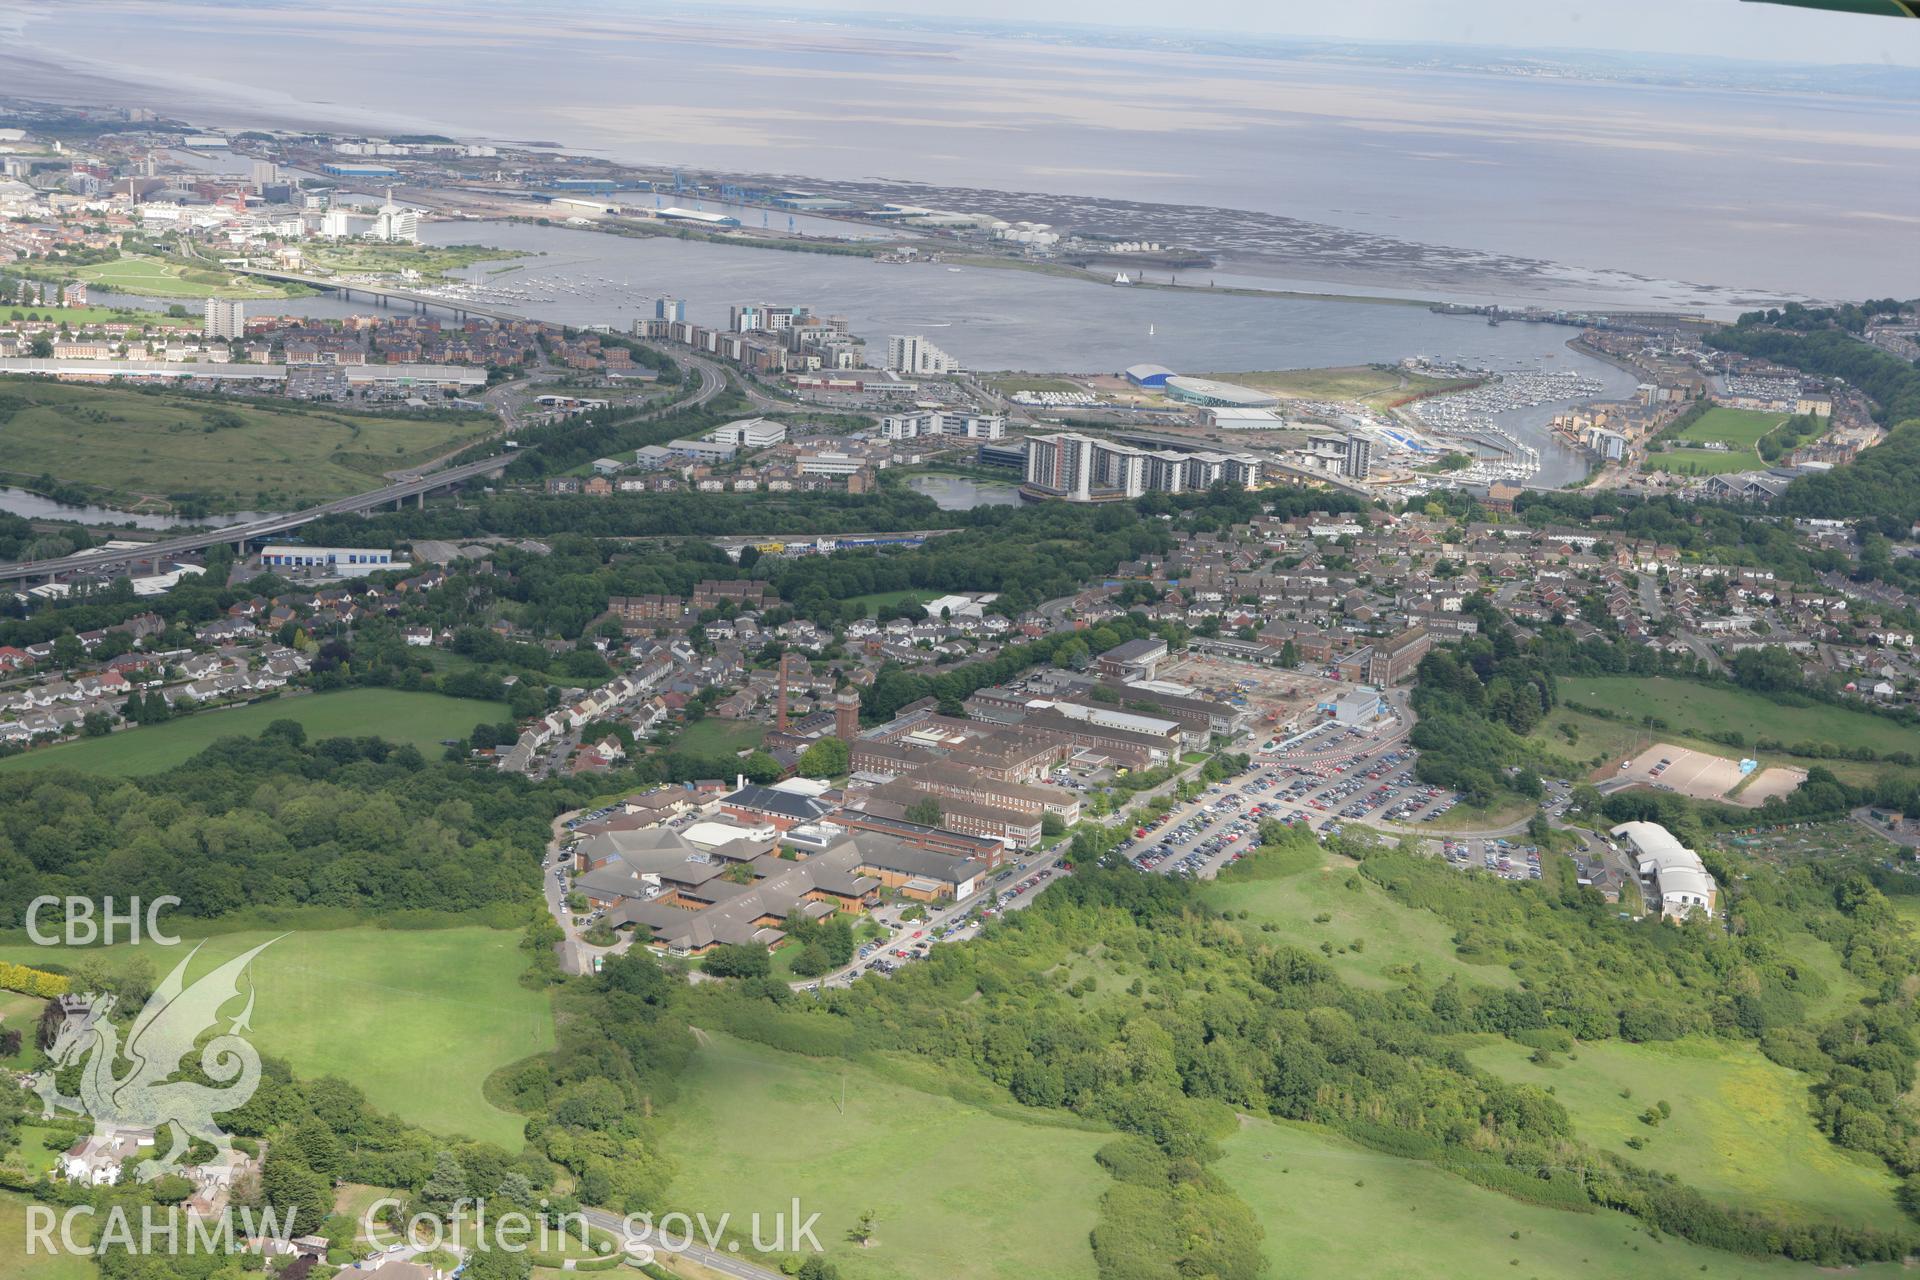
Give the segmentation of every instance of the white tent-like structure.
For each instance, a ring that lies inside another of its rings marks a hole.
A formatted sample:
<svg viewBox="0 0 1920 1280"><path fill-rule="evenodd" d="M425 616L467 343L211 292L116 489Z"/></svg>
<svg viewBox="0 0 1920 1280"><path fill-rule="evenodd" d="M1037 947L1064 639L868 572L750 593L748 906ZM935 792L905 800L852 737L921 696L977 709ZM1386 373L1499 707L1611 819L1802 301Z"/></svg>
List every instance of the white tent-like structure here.
<svg viewBox="0 0 1920 1280"><path fill-rule="evenodd" d="M1696 852L1682 845L1666 828L1656 823L1637 821L1624 823L1611 829L1611 835L1624 841L1633 858L1649 907L1657 902L1662 915L1683 920L1697 910L1711 917L1717 897L1717 885Z"/></svg>

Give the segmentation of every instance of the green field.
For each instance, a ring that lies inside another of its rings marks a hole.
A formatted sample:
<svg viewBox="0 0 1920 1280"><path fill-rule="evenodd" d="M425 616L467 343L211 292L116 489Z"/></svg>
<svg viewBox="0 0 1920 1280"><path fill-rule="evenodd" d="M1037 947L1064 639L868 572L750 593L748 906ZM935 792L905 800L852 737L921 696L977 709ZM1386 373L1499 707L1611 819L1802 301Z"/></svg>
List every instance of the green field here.
<svg viewBox="0 0 1920 1280"><path fill-rule="evenodd" d="M676 749L696 754L710 755L733 754L758 747L768 731L768 725L709 716L685 728L672 743Z"/></svg>
<svg viewBox="0 0 1920 1280"><path fill-rule="evenodd" d="M250 281L214 266L195 266L131 254L111 262L82 266L74 269L73 276L89 284L111 292L154 297L203 299L210 296L246 299L278 299L288 296L285 290L262 282Z"/></svg>
<svg viewBox="0 0 1920 1280"><path fill-rule="evenodd" d="M7 1162L26 1170L35 1177L53 1172L57 1162L57 1151L46 1143L51 1135L60 1134L59 1141L62 1151L72 1145L72 1138L64 1131L43 1125L24 1124L19 1127L17 1140L14 1150L6 1156Z"/></svg>
<svg viewBox="0 0 1920 1280"><path fill-rule="evenodd" d="M1211 1167L1251 1205L1266 1231L1267 1280L1315 1280L1329 1275L1351 1280L1486 1280L1497 1275L1522 1280L1806 1280L1836 1274L1833 1270L1778 1261L1759 1261L1654 1235L1633 1219L1617 1212L1574 1213L1522 1203L1424 1163L1371 1152L1311 1126L1249 1121L1224 1143L1225 1157ZM1905 1274L1896 1263L1846 1270L1848 1276L1886 1278Z"/></svg>
<svg viewBox="0 0 1920 1280"><path fill-rule="evenodd" d="M98 1280L99 1272L90 1258L59 1253L49 1254L38 1250L30 1257L27 1252L27 1216L30 1200L11 1192L0 1192L0 1276L8 1280ZM75 1228L75 1234L84 1239L87 1235L84 1222ZM54 1239L58 1241L57 1229Z"/></svg>
<svg viewBox="0 0 1920 1280"><path fill-rule="evenodd" d="M498 723L509 718L505 703L446 697L438 694L379 689L360 689L277 698L231 709L205 711L161 724L124 730L103 738L84 738L0 759L0 772L61 767L92 773L137 775L160 772L185 762L221 737L258 734L275 720L293 719L305 726L310 738L376 736L417 747L431 757L439 755L441 741L462 738L479 722Z"/></svg>
<svg viewBox="0 0 1920 1280"><path fill-rule="evenodd" d="M1647 469L1686 475L1704 476L1762 469L1765 465L1756 452L1750 450L1732 449L1721 451L1684 448L1648 454L1645 465Z"/></svg>
<svg viewBox="0 0 1920 1280"><path fill-rule="evenodd" d="M921 589L905 589L896 591L871 593L847 598L844 603L858 607L871 617L879 607L895 606L906 603L923 604L939 597L943 592Z"/></svg>
<svg viewBox="0 0 1920 1280"><path fill-rule="evenodd" d="M1326 959L1344 979L1362 987L1383 988L1402 985L1414 967L1435 983L1454 973L1464 982L1495 986L1514 986L1516 976L1506 967L1469 964L1456 955L1450 927L1435 914L1399 904L1346 860L1317 845L1307 849L1263 852L1253 856L1287 867L1288 873L1250 880L1233 876L1203 884L1202 895L1208 903L1222 911L1250 916L1238 926L1252 941L1287 943L1318 954L1323 942L1332 945Z"/></svg>
<svg viewBox="0 0 1920 1280"><path fill-rule="evenodd" d="M1637 1045L1614 1041L1583 1043L1556 1067L1533 1065L1524 1046L1497 1040L1469 1051L1474 1063L1504 1078L1550 1089L1572 1118L1578 1138L1654 1169L1671 1173L1710 1197L1800 1220L1823 1219L1898 1231L1910 1224L1892 1196L1897 1182L1880 1161L1836 1147L1814 1125L1808 1113L1808 1078L1771 1062L1750 1046L1697 1041ZM1641 1114L1662 1099L1670 1104L1673 1114L1656 1127L1642 1123ZM1642 1150L1628 1148L1627 1137L1645 1139Z"/></svg>
<svg viewBox="0 0 1920 1280"><path fill-rule="evenodd" d="M1786 420L1787 415L1721 407L1715 407L1706 411L1699 419L1677 434L1677 439L1699 443L1725 443L1730 449L1750 451L1764 437Z"/></svg>
<svg viewBox="0 0 1920 1280"><path fill-rule="evenodd" d="M1803 742L1869 747L1880 753L1914 750L1914 731L1888 719L1843 707L1815 703L1802 707L1785 706L1746 690L1666 678L1568 676L1559 683L1560 700L1612 709L1629 720L1598 722L1617 726L1629 739L1644 738L1648 731L1637 723L1646 715L1664 720L1673 733L1707 734L1734 731L1744 734L1749 742L1762 735L1790 746ZM1586 735L1571 748L1557 732L1536 728L1534 735L1562 754L1585 758L1600 748L1588 749ZM1711 747L1721 754L1739 754L1739 748ZM1655 742L1669 731L1653 729Z"/></svg>
<svg viewBox="0 0 1920 1280"><path fill-rule="evenodd" d="M293 932L273 943L254 963L257 996L251 1040L260 1051L286 1059L303 1078L335 1074L362 1089L373 1104L436 1132L488 1140L516 1150L522 1145L524 1117L495 1108L483 1096L483 1084L492 1070L553 1047L553 1024L549 996L518 985L526 963L517 932L466 927L418 931L365 928ZM83 953L111 966L142 955L160 978L189 953L191 942L173 948L144 944L80 952L18 944L0 945L0 959L26 964L74 964ZM191 977L276 935L251 931L208 938L189 972Z"/></svg>
<svg viewBox="0 0 1920 1280"><path fill-rule="evenodd" d="M443 279L448 272L483 262L514 259L523 256L518 251L480 246L438 246L344 242L317 246L309 251L308 262L322 274L333 272L360 274L397 274L410 269L434 280Z"/></svg>
<svg viewBox="0 0 1920 1280"><path fill-rule="evenodd" d="M1423 393L1471 385L1470 381L1441 379L1397 369L1364 365L1354 366L1265 371L1208 373L1200 376L1268 391L1280 397L1314 400L1388 402Z"/></svg>
<svg viewBox="0 0 1920 1280"><path fill-rule="evenodd" d="M664 1145L679 1169L669 1195L674 1207L710 1215L730 1211L739 1231L753 1212L786 1212L797 1194L805 1213L822 1214L816 1234L847 1280L1091 1280L1095 1271L1088 1241L1098 1200L1110 1181L1091 1156L1111 1135L1008 1118L894 1082L873 1069L787 1054L723 1036L710 1036L683 1077L683 1093L670 1110ZM848 1242L847 1233L867 1209L876 1216L875 1244L864 1249Z"/></svg>
<svg viewBox="0 0 1920 1280"><path fill-rule="evenodd" d="M1648 453L1646 469L1692 475L1713 475L1763 468L1766 464L1757 451L1757 443L1786 421L1786 415L1720 407L1709 408L1698 420L1669 438L1681 445L1724 444L1725 450L1679 447L1667 451Z"/></svg>
<svg viewBox="0 0 1920 1280"><path fill-rule="evenodd" d="M419 465L488 433L497 423L482 413L431 421L230 398L220 399L20 378L0 382L0 468L12 476L50 475L121 501L194 497L222 510L281 510L380 487L384 473Z"/></svg>
<svg viewBox="0 0 1920 1280"><path fill-rule="evenodd" d="M125 324L160 327L199 329L203 321L197 316L169 316L160 311L124 309L94 306L58 308L13 306L3 312L9 318L17 314L23 318L37 316L46 322L48 329L54 329L63 323L75 329L85 326L112 324Z"/></svg>
<svg viewBox="0 0 1920 1280"><path fill-rule="evenodd" d="M0 1056L0 1072L25 1069L33 1064L38 1054L34 1046L35 1030L44 1002L37 998L6 991L0 991L0 1030L8 1029L21 1031L23 1038L20 1052L10 1056Z"/></svg>

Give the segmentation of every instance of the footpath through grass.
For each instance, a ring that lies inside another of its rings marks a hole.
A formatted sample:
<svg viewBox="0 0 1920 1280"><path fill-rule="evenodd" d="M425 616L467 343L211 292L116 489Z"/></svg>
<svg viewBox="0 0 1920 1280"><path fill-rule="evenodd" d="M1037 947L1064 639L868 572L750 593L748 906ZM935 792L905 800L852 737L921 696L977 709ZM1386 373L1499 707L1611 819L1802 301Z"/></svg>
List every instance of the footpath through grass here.
<svg viewBox="0 0 1920 1280"><path fill-rule="evenodd" d="M726 1211L743 1237L751 1214L790 1213L796 1195L805 1214L822 1214L816 1234L847 1280L1091 1280L1095 1271L1088 1238L1100 1196L1111 1183L1092 1155L1111 1135L1018 1120L899 1084L868 1067L791 1055L722 1035L707 1035L670 1110L664 1143L679 1170L669 1193L673 1207L714 1217ZM865 1249L849 1242L848 1233L867 1209L876 1214L875 1244Z"/></svg>
<svg viewBox="0 0 1920 1280"><path fill-rule="evenodd" d="M1835 1274L1829 1269L1774 1260L1760 1261L1653 1234L1635 1219L1613 1211L1578 1213L1530 1205L1482 1188L1428 1164L1373 1152L1310 1126L1249 1120L1224 1143L1225 1157L1211 1167L1250 1204L1266 1232L1264 1250L1271 1264L1267 1280L1408 1280L1487 1280L1494 1276L1533 1280L1805 1280ZM1847 1275L1882 1280L1906 1274L1897 1263L1847 1269Z"/></svg>
<svg viewBox="0 0 1920 1280"><path fill-rule="evenodd" d="M479 722L497 723L510 717L504 702L449 698L440 694L381 689L359 689L282 697L233 708L203 711L161 724L124 729L104 738L83 738L0 759L0 772L66 768L88 773L135 776L165 771L187 761L218 739L231 736L256 736L275 720L292 719L304 725L310 738L379 736L397 744L413 745L432 758L442 751L441 741L463 738Z"/></svg>
<svg viewBox="0 0 1920 1280"><path fill-rule="evenodd" d="M1469 1051L1473 1062L1503 1078L1550 1090L1572 1117L1577 1137L1648 1167L1674 1175L1712 1198L1802 1221L1830 1220L1897 1232L1912 1226L1893 1198L1896 1180L1879 1161L1835 1146L1815 1127L1808 1113L1808 1078L1764 1059L1752 1046L1699 1041L1647 1044L1609 1041L1579 1044L1570 1060L1555 1054L1553 1067L1529 1062L1529 1049L1506 1041L1491 1041ZM1655 1126L1643 1122L1642 1114L1664 1100L1672 1114ZM1638 1150L1626 1145L1630 1137L1644 1142Z"/></svg>
<svg viewBox="0 0 1920 1280"><path fill-rule="evenodd" d="M255 1003L251 1041L263 1054L284 1058L304 1079L333 1074L361 1088L373 1104L440 1134L487 1140L517 1151L523 1144L524 1117L495 1108L483 1095L484 1080L498 1067L553 1048L554 1032L550 998L517 982L526 965L518 932L469 927L433 930L391 930L363 927L282 935L254 961ZM0 960L32 965L58 964L70 969L88 957L112 968L143 958L159 981L196 945L189 939L176 948L144 944L83 951L18 944L0 945ZM189 969L189 980L277 934L248 931L207 938Z"/></svg>

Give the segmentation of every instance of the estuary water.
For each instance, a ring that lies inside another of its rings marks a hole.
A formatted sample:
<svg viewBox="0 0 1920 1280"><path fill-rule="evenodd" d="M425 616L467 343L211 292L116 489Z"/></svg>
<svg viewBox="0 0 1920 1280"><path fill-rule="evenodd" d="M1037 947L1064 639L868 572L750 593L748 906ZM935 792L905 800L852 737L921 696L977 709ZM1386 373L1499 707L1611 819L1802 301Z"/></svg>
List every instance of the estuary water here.
<svg viewBox="0 0 1920 1280"><path fill-rule="evenodd" d="M1259 212L1421 244L1534 259L1581 270L1646 278L1646 305L1684 300L1661 280L1836 298L1913 294L1920 284L1887 250L1920 222L1920 102L1819 93L1820 77L1784 75L1772 92L1303 59L1074 44L1024 35L891 29L879 19L713 14L636 5L583 7L554 0L424 0L398 7L367 0L93 0L81 5L0 0L0 86L24 98L145 106L208 125L320 127L544 143L632 162L755 174L801 187L811 178L924 185L936 206L954 188ZM1330 237L1320 279L1363 283L1366 266Z"/></svg>

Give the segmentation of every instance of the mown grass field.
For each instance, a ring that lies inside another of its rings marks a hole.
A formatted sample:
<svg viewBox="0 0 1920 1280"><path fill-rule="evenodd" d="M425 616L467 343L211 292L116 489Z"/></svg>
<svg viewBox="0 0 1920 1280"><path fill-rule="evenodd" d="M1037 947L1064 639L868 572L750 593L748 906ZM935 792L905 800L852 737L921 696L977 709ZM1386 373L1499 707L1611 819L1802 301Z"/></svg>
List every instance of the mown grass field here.
<svg viewBox="0 0 1920 1280"><path fill-rule="evenodd" d="M1091 1280L1095 1271L1088 1241L1100 1195L1111 1182L1091 1157L1109 1135L1009 1118L894 1082L873 1069L787 1054L725 1036L707 1036L670 1111L664 1141L679 1170L669 1193L673 1207L712 1216L728 1211L743 1234L750 1214L788 1212L796 1195L805 1214L819 1212L818 1238L847 1280ZM848 1242L847 1234L867 1209L876 1214L875 1244L865 1249Z"/></svg>
<svg viewBox="0 0 1920 1280"><path fill-rule="evenodd" d="M45 1002L37 998L7 991L0 991L0 1030L16 1030L22 1032L22 1048L14 1055L0 1055L0 1072L26 1069L36 1061L37 1055L34 1045L37 1022Z"/></svg>
<svg viewBox="0 0 1920 1280"><path fill-rule="evenodd" d="M1758 442L1786 421L1786 415L1720 407L1713 407L1673 438L1684 445L1720 444L1726 446L1725 451L1683 447L1647 455L1647 469L1692 475L1723 474L1760 468L1766 465L1757 449Z"/></svg>
<svg viewBox="0 0 1920 1280"><path fill-rule="evenodd" d="M1911 1225L1893 1198L1897 1180L1876 1160L1836 1147L1815 1127L1808 1113L1807 1078L1765 1059L1752 1046L1696 1041L1638 1045L1613 1041L1580 1044L1571 1058L1554 1057L1559 1066L1534 1065L1526 1048L1501 1039L1469 1050L1473 1062L1501 1077L1547 1089L1567 1109L1580 1139L1676 1177L1714 1198L1800 1220L1823 1219L1901 1231ZM1643 1123L1641 1114L1663 1100L1670 1104L1673 1114L1656 1126ZM1629 1136L1646 1141L1639 1151L1627 1146Z"/></svg>
<svg viewBox="0 0 1920 1280"><path fill-rule="evenodd" d="M468 927L433 930L388 930L363 927L286 933L256 959L252 1043L263 1053L286 1059L302 1077L336 1075L361 1088L375 1105L438 1133L489 1140L516 1151L523 1143L524 1117L500 1110L486 1101L482 1086L492 1070L553 1047L553 1021L549 996L518 985L526 963L517 932ZM20 944L0 945L0 959L31 965L75 965L83 955L111 967L143 958L161 979L194 948L191 938L175 948L148 943L82 951ZM188 980L277 935L267 932L240 932L207 938L189 970Z"/></svg>
<svg viewBox="0 0 1920 1280"><path fill-rule="evenodd" d="M202 299L212 296L246 299L277 299L287 296L284 290L260 281L249 281L213 266L197 267L139 255L128 255L110 262L80 266L74 270L75 277L89 284L112 292L157 297Z"/></svg>
<svg viewBox="0 0 1920 1280"><path fill-rule="evenodd" d="M921 589L904 589L898 591L870 593L848 598L844 603L859 607L871 617L879 607L895 606L906 603L923 604L939 597L943 592Z"/></svg>
<svg viewBox="0 0 1920 1280"><path fill-rule="evenodd" d="M305 411L286 405L232 398L216 401L180 394L19 378L0 381L0 469L13 476L50 475L61 481L88 486L110 499L195 497L223 510L277 510L380 487L384 473L426 462L493 429L494 419L477 413L452 420L421 421L321 408Z"/></svg>
<svg viewBox="0 0 1920 1280"><path fill-rule="evenodd" d="M676 749L697 754L732 754L758 747L768 731L768 725L709 716L685 728L672 743Z"/></svg>
<svg viewBox="0 0 1920 1280"><path fill-rule="evenodd" d="M1678 434L1678 439L1702 443L1723 443L1736 450L1750 450L1764 437L1785 421L1788 415L1722 407L1715 407L1708 410L1696 421Z"/></svg>
<svg viewBox="0 0 1920 1280"><path fill-rule="evenodd" d="M90 1258L57 1252L51 1254L37 1249L33 1255L28 1255L28 1198L11 1192L0 1192L0 1276L8 1280L97 1280L99 1272ZM83 1240L89 1238L84 1222L75 1227L75 1234Z"/></svg>
<svg viewBox="0 0 1920 1280"><path fill-rule="evenodd" d="M411 744L431 757L440 754L442 741L463 738L478 722L498 723L510 717L504 702L449 698L439 694L381 689L356 689L337 692L277 698L227 710L208 710L166 722L119 731L105 738L83 738L0 759L0 772L64 768L90 773L134 776L159 772L178 766L222 737L257 735L275 720L292 719L304 725L310 738L378 736L398 744Z"/></svg>
<svg viewBox="0 0 1920 1280"><path fill-rule="evenodd" d="M1312 1280L1333 1275L1349 1280L1484 1280L1496 1276L1525 1280L1808 1280L1834 1274L1830 1269L1751 1259L1690 1244L1672 1237L1655 1238L1644 1225L1618 1212L1575 1213L1521 1203L1430 1165L1373 1152L1308 1126L1250 1120L1224 1142L1225 1157L1211 1167L1251 1205L1264 1228L1269 1280ZM1883 1280L1906 1274L1896 1263L1847 1270L1846 1275Z"/></svg>
<svg viewBox="0 0 1920 1280"><path fill-rule="evenodd" d="M1697 476L1722 474L1761 469L1764 465L1758 454L1752 450L1730 449L1724 451L1682 448L1648 455L1645 466L1650 470Z"/></svg>
<svg viewBox="0 0 1920 1280"><path fill-rule="evenodd" d="M1517 978L1502 966L1468 964L1455 953L1451 930L1437 915L1398 904L1346 860L1317 845L1309 849L1263 852L1252 856L1286 866L1288 873L1257 879L1230 878L1205 883L1201 895L1213 906L1230 914L1249 913L1238 925L1255 942L1284 942L1321 955L1348 981L1378 990L1403 984L1402 971L1417 969L1435 980L1457 973L1462 981L1492 986L1513 986ZM1332 953L1321 953L1322 943L1329 944Z"/></svg>
<svg viewBox="0 0 1920 1280"><path fill-rule="evenodd" d="M14 1150L6 1155L6 1162L25 1170L35 1177L53 1172L58 1160L58 1153L47 1143L57 1133L61 1150L71 1147L72 1139L70 1134L45 1125L22 1124L18 1130Z"/></svg>
<svg viewBox="0 0 1920 1280"><path fill-rule="evenodd" d="M1646 735L1638 722L1647 715L1664 720L1672 732L1700 735L1737 730L1750 741L1761 735L1792 745L1805 741L1843 747L1864 746L1883 753L1915 750L1916 737L1912 729L1871 713L1818 703L1800 707L1785 706L1745 690L1666 678L1569 676L1559 683L1561 701L1609 708L1627 720L1598 722L1616 725L1630 737ZM1585 741L1569 749L1562 736L1550 732L1542 739L1566 755L1587 756ZM1707 743L1708 748L1722 754L1739 755L1740 750ZM1655 741L1664 740L1667 730L1654 729ZM1534 736L1541 739L1543 730L1536 728Z"/></svg>

